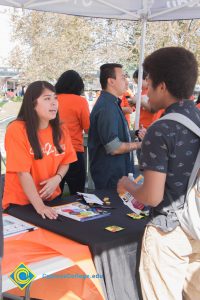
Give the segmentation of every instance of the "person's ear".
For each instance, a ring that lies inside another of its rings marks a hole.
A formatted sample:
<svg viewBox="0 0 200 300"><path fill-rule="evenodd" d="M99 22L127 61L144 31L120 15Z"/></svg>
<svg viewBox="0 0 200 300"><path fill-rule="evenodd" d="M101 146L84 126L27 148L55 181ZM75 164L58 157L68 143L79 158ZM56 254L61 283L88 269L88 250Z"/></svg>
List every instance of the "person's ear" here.
<svg viewBox="0 0 200 300"><path fill-rule="evenodd" d="M160 90L164 92L168 89L167 88L165 82L162 82L158 85L160 86Z"/></svg>
<svg viewBox="0 0 200 300"><path fill-rule="evenodd" d="M111 78L107 78L109 79L107 81L108 85L113 86L114 84L115 79Z"/></svg>

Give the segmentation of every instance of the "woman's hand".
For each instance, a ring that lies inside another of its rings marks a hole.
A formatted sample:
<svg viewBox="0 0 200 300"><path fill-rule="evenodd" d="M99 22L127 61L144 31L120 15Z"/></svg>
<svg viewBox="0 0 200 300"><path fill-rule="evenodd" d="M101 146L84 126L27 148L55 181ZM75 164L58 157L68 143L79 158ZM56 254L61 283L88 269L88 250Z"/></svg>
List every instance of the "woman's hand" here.
<svg viewBox="0 0 200 300"><path fill-rule="evenodd" d="M36 208L37 213L41 215L43 219L46 219L46 217L50 219L57 219L58 215L54 208L46 206L43 202L40 207Z"/></svg>
<svg viewBox="0 0 200 300"><path fill-rule="evenodd" d="M42 189L39 192L40 197L45 200L46 199L48 199L54 192L57 187L61 181L61 180L60 176L56 175L48 179L41 182L40 185L44 185Z"/></svg>
<svg viewBox="0 0 200 300"><path fill-rule="evenodd" d="M50 219L56 219L58 215L54 209L45 205L40 195L39 195L34 182L32 176L29 172L19 172L18 175L19 180L26 195L30 202L33 206L37 212L39 214L45 219L46 217ZM46 192L46 188L50 187L51 191L55 190L55 189L61 180L60 178L61 177L56 175L50 179L42 182L42 184L46 185L41 189L44 190L42 193Z"/></svg>
<svg viewBox="0 0 200 300"><path fill-rule="evenodd" d="M137 101L137 96L136 95L134 96L129 98L128 101L128 102L130 106L131 107L135 106L135 105Z"/></svg>
<svg viewBox="0 0 200 300"><path fill-rule="evenodd" d="M131 107L122 107L122 110L125 115L127 114L131 114L133 111Z"/></svg>

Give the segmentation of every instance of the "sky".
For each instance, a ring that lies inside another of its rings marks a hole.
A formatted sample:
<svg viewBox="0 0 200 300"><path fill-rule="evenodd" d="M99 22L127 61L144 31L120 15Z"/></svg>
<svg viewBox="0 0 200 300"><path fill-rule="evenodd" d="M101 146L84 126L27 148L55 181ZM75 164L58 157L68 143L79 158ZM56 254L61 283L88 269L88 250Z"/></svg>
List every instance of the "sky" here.
<svg viewBox="0 0 200 300"><path fill-rule="evenodd" d="M1 6L0 7L0 67L7 66L6 59L8 57L8 53L9 53L12 47L12 44L10 39L11 29L9 23L9 17L8 13L5 12L5 7Z"/></svg>

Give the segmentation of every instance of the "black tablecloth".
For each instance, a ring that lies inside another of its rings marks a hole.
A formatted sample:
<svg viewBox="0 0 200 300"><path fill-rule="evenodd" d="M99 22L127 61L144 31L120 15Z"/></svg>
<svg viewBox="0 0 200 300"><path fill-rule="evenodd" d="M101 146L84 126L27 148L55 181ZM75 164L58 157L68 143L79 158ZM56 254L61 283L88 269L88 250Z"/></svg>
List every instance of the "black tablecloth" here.
<svg viewBox="0 0 200 300"><path fill-rule="evenodd" d="M80 222L67 218L63 221L43 219L37 214L31 205L22 206L13 206L9 209L8 213L25 221L30 222L38 226L67 237L81 243L89 246L93 257L97 272L103 275L102 285L106 298L110 300L133 300L141 299L138 277L138 269L140 246L142 235L148 219L133 220L125 214L130 213L130 211L122 202L115 191L95 191L95 193L101 200L104 197L109 197L111 202L111 206L116 209L110 209L111 215L103 218L84 222ZM114 233L105 230L105 227L115 225L125 228L124 230ZM56 205L73 202L79 197L77 196L70 196L63 200L56 201Z"/></svg>

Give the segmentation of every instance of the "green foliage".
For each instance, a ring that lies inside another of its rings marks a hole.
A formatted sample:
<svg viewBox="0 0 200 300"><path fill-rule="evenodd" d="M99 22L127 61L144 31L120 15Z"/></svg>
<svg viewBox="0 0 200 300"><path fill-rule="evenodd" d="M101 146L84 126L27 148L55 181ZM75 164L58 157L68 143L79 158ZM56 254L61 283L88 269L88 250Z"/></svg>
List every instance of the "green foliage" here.
<svg viewBox="0 0 200 300"><path fill-rule="evenodd" d="M22 102L23 97L19 96L16 96L12 98L12 101L15 102Z"/></svg>
<svg viewBox="0 0 200 300"><path fill-rule="evenodd" d="M1 101L0 103L0 107L4 107L2 106L7 102Z"/></svg>
<svg viewBox="0 0 200 300"><path fill-rule="evenodd" d="M100 65L106 62L117 62L122 63L127 71L132 71L138 67L140 49L141 23L124 20L110 20L94 18L85 18L53 13L30 11L24 11L20 13L14 10L12 16L13 40L16 44L10 58L10 62L12 66L20 68L22 73L24 82L28 83L34 80L48 80L54 83L62 72L68 69L74 69L86 76L92 71L98 71ZM183 46L193 51L200 62L200 20L185 20L183 21L148 22L147 29L145 47L145 56L159 48L169 46Z"/></svg>

